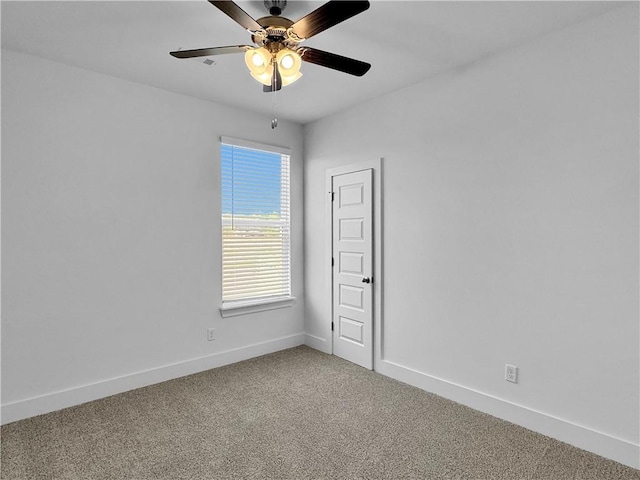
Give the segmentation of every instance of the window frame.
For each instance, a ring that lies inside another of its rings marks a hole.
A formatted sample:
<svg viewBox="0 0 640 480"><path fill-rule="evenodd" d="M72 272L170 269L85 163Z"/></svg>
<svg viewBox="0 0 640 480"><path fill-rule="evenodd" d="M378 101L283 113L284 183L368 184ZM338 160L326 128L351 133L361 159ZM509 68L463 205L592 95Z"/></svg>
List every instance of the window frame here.
<svg viewBox="0 0 640 480"><path fill-rule="evenodd" d="M289 307L295 304L296 299L292 294L293 285L292 270L291 212L291 174L291 148L267 144L225 136L221 136L219 145L220 159L220 168L222 168L222 144L242 148L262 151L289 156L289 221L288 225L289 233L289 284L290 294L276 297L261 297L237 300L229 300L225 301L222 297L223 288L222 269L224 261L223 235L224 233L222 205L222 174L220 178L220 219L221 231L220 235L221 275L221 285L220 289L221 301L219 309L222 317L227 317Z"/></svg>

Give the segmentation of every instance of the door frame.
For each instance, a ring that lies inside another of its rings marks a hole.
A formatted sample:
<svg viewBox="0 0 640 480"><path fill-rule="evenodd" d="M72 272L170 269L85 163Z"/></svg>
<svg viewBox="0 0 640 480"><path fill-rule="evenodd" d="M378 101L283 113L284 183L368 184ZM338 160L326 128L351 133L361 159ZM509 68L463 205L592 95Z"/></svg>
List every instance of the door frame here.
<svg viewBox="0 0 640 480"><path fill-rule="evenodd" d="M372 284L373 290L373 371L378 370L378 363L383 360L383 285L384 281L383 268L383 246L382 242L383 224L383 212L382 208L383 190L383 157L372 160L326 169L325 186L326 195L325 223L325 296L327 300L329 316L326 328L329 336L329 353L333 355L333 333L331 329L331 323L333 319L333 271L332 260L333 256L332 193L333 177L368 169L372 169L373 177L372 185L373 193L372 205L373 215L373 247L372 276L374 280Z"/></svg>

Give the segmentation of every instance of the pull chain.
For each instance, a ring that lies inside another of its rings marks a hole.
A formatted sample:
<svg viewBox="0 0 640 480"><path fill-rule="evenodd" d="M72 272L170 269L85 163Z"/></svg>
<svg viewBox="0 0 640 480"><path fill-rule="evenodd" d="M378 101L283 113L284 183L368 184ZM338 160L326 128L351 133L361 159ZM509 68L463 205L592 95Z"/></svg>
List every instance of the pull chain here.
<svg viewBox="0 0 640 480"><path fill-rule="evenodd" d="M273 97L272 108L272 113L271 128L274 129L278 126L277 111L277 89L272 92Z"/></svg>
<svg viewBox="0 0 640 480"><path fill-rule="evenodd" d="M274 57L272 61L274 69L274 73L272 76L272 94L273 98L272 105L272 113L271 128L274 129L278 126L277 113L277 97L276 99L277 91L277 85L276 87L277 79L277 69L278 67Z"/></svg>

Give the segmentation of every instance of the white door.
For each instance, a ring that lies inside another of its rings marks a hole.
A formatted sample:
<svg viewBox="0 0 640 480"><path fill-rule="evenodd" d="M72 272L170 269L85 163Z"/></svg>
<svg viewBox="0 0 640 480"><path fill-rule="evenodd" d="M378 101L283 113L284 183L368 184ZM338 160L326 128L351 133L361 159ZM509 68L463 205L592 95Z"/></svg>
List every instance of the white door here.
<svg viewBox="0 0 640 480"><path fill-rule="evenodd" d="M333 354L369 369L373 369L373 253L372 168L332 177L332 235L333 279L332 283L333 307L332 327L333 331Z"/></svg>

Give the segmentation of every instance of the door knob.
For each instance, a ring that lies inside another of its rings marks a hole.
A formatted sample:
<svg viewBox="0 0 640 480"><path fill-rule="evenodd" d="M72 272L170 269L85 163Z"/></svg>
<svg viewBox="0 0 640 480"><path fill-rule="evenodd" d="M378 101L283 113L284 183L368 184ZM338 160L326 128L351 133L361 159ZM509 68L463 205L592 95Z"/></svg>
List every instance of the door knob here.
<svg viewBox="0 0 640 480"><path fill-rule="evenodd" d="M363 277L362 279L362 283L366 283L368 284L372 282L372 280L368 277Z"/></svg>

